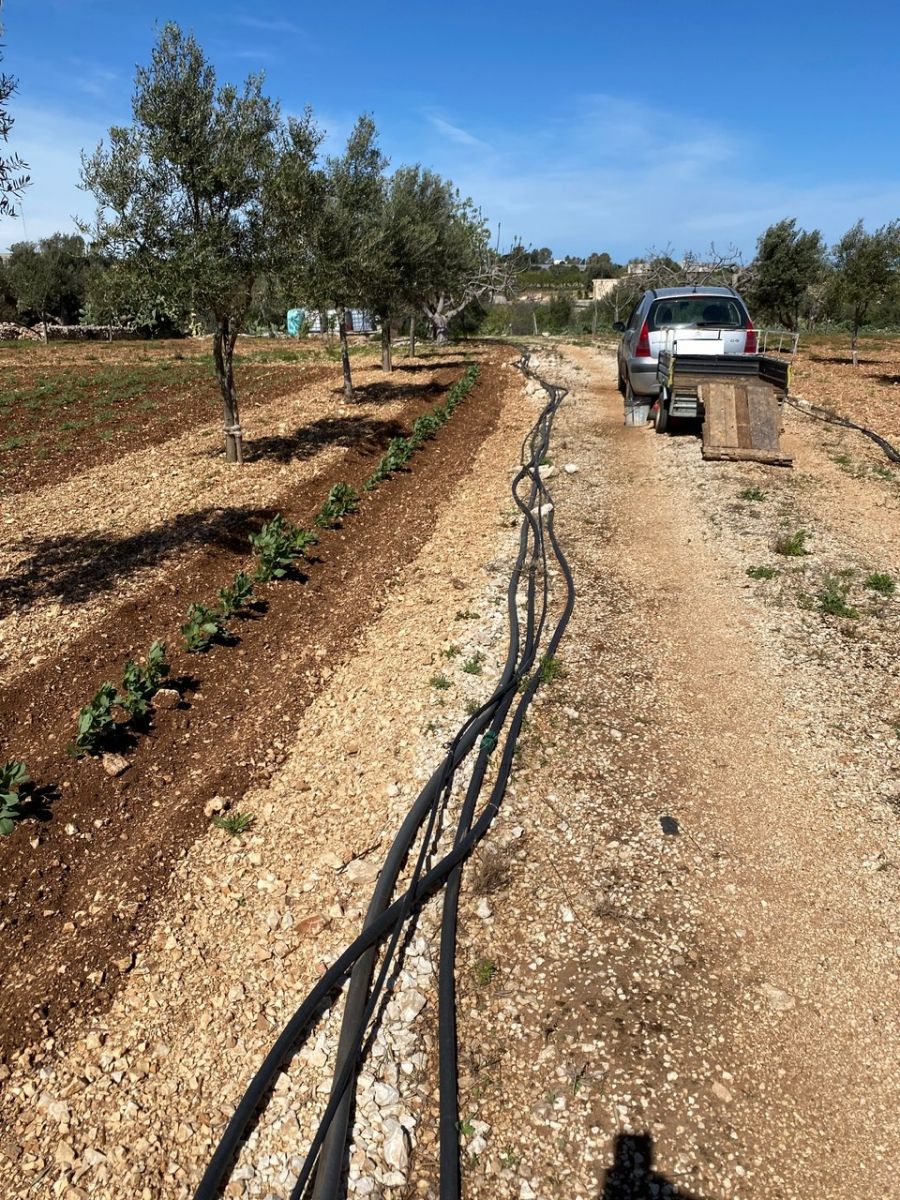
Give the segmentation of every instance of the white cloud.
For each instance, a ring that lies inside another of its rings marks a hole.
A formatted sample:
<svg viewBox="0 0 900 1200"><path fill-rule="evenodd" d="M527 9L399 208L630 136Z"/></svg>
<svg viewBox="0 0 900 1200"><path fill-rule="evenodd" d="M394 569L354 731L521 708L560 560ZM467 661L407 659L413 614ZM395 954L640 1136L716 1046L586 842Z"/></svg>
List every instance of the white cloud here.
<svg viewBox="0 0 900 1200"><path fill-rule="evenodd" d="M432 114L427 117L430 124L440 133L450 141L460 145L482 149L491 149L489 145L466 130L445 120L437 115Z"/></svg>
<svg viewBox="0 0 900 1200"><path fill-rule="evenodd" d="M267 19L239 14L232 17L235 23L245 27L266 32L306 36L306 32L302 27L291 21L280 19Z"/></svg>
<svg viewBox="0 0 900 1200"><path fill-rule="evenodd" d="M424 155L420 146L414 154L453 179L464 193L472 197L492 223L502 222L504 244L517 235L530 244L550 245L559 253L607 250L622 259L641 253L652 245L703 251L714 241L721 250L733 243L751 255L758 235L773 221L793 215L804 228L820 228L827 240L833 241L860 216L874 227L900 212L900 181L830 180L803 182L774 177L767 169L767 151L738 130L677 111L666 112L611 96L593 95L572 102L568 112L545 119L523 134L488 131L495 153L477 153L464 141L431 140Z"/></svg>

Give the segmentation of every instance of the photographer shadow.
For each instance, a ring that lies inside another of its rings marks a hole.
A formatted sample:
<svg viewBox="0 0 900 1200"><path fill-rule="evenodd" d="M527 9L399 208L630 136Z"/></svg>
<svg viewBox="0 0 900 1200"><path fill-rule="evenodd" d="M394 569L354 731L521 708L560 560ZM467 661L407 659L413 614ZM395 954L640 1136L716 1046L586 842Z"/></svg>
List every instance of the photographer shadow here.
<svg viewBox="0 0 900 1200"><path fill-rule="evenodd" d="M598 1195L597 1200L701 1200L695 1194L683 1190L653 1169L653 1140L648 1134L620 1134L615 1137L613 1163L606 1173L602 1192Z"/></svg>

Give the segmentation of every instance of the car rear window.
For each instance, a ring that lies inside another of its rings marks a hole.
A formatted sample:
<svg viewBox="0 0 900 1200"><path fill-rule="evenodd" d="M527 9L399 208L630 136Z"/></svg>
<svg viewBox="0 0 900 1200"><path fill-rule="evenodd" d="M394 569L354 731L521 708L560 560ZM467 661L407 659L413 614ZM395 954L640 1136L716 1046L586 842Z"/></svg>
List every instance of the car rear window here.
<svg viewBox="0 0 900 1200"><path fill-rule="evenodd" d="M648 315L648 325L650 332L661 328L678 327L741 328L747 327L747 314L742 305L732 297L691 295L686 297L661 298L654 302Z"/></svg>

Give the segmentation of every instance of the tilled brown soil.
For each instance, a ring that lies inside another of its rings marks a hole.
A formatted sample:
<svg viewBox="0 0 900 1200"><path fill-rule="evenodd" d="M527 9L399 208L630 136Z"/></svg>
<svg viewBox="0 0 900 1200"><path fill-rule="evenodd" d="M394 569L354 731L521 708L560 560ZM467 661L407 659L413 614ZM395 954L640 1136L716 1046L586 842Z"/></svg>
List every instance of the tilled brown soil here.
<svg viewBox="0 0 900 1200"><path fill-rule="evenodd" d="M5 1052L52 1034L67 1011L105 1002L131 967L132 955L174 861L205 823L204 807L213 797L238 798L254 780L267 777L280 759L285 731L377 610L377 590L427 537L440 503L495 420L496 355L477 386L437 440L415 456L411 468L364 498L359 512L339 530L324 533L303 574L261 590L259 602L235 627L237 642L199 655L172 652L173 675L182 698L178 709L155 713L149 727L119 739L131 766L119 777L108 777L99 759L72 760L65 754L78 705L72 698L89 696L137 648L162 635L174 646L186 606L199 596L210 597L237 569L248 565L247 534L276 510L307 526L333 481L317 478L265 510L221 512L213 537L181 558L159 587L119 607L99 632L90 631L0 695L7 745L26 761L37 785L31 806L39 821L26 820L4 844L4 903L2 920L0 1036ZM342 458L339 478L360 488L384 444L425 408L421 398L408 401L404 422L393 421ZM446 370L445 385L458 376L458 369Z"/></svg>
<svg viewBox="0 0 900 1200"><path fill-rule="evenodd" d="M134 449L163 445L188 429L216 428L221 422L221 397L212 367L210 338L169 341L102 343L21 343L14 348L0 347L0 369L4 378L0 395L0 492L13 495L81 474L90 467L113 463ZM242 419L251 436L256 409L289 392L336 378L321 346L307 346L294 350L272 340L244 338L238 345L235 370ZM293 361L278 356L296 355Z"/></svg>

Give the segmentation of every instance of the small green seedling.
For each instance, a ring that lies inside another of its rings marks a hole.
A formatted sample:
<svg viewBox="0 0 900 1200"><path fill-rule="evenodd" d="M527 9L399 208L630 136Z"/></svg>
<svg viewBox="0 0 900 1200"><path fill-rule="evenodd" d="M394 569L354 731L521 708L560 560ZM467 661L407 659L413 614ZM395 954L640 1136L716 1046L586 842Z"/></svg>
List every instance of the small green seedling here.
<svg viewBox="0 0 900 1200"><path fill-rule="evenodd" d="M474 1135L475 1129L472 1118L471 1117L459 1123L459 1132L464 1136L469 1137Z"/></svg>
<svg viewBox="0 0 900 1200"><path fill-rule="evenodd" d="M19 790L28 780L26 763L16 760L9 760L0 769L0 835L5 836L10 834L22 816Z"/></svg>
<svg viewBox="0 0 900 1200"><path fill-rule="evenodd" d="M786 534L777 538L773 546L774 552L787 557L797 557L809 555L810 551L806 548L806 542L809 535L805 530L799 530L790 535Z"/></svg>
<svg viewBox="0 0 900 1200"><path fill-rule="evenodd" d="M332 528L345 516L355 511L358 505L359 499L358 494L353 487L345 483L338 483L332 487L326 500L315 519L315 524L321 528Z"/></svg>
<svg viewBox="0 0 900 1200"><path fill-rule="evenodd" d="M444 422L436 413L423 413L413 423L410 440L417 449L427 440L434 437Z"/></svg>
<svg viewBox="0 0 900 1200"><path fill-rule="evenodd" d="M478 676L482 674L482 666L484 658L484 654L479 651L464 661L462 669L465 673Z"/></svg>
<svg viewBox="0 0 900 1200"><path fill-rule="evenodd" d="M741 500L752 502L762 502L765 498L765 493L759 487L747 487L737 494Z"/></svg>
<svg viewBox="0 0 900 1200"><path fill-rule="evenodd" d="M226 636L222 615L217 611L198 602L191 604L188 610L186 623L180 627L188 652L203 652L216 640Z"/></svg>
<svg viewBox="0 0 900 1200"><path fill-rule="evenodd" d="M765 565L747 567L746 571L746 575L752 579L761 580L768 580L774 578L778 573L778 569L774 567Z"/></svg>
<svg viewBox="0 0 900 1200"><path fill-rule="evenodd" d="M164 678L169 674L170 668L166 660L166 644L156 639L150 646L144 667L132 660L126 662L123 672L123 687L117 698L120 705L134 718L144 717L149 712L149 703Z"/></svg>
<svg viewBox="0 0 900 1200"><path fill-rule="evenodd" d="M874 591L884 596L889 597L894 595L896 591L896 582L890 574L884 573L872 573L866 578L864 586L868 589Z"/></svg>
<svg viewBox="0 0 900 1200"><path fill-rule="evenodd" d="M253 581L249 575L242 570L236 574L231 584L218 590L219 610L223 619L227 619L246 607L253 592Z"/></svg>
<svg viewBox="0 0 900 1200"><path fill-rule="evenodd" d="M283 578L290 569L295 558L302 556L308 548L318 542L318 536L315 532L303 530L287 521L280 513L264 525L259 533L250 537L251 544L258 561L255 580L263 583Z"/></svg>
<svg viewBox="0 0 900 1200"><path fill-rule="evenodd" d="M447 690L452 686L450 680L441 671L432 675L430 679L431 686L438 690Z"/></svg>
<svg viewBox="0 0 900 1200"><path fill-rule="evenodd" d="M454 619L457 621L479 619L480 614L471 610L466 609L464 610L457 610Z"/></svg>
<svg viewBox="0 0 900 1200"><path fill-rule="evenodd" d="M70 751L75 758L90 753L95 753L115 728L116 724L112 714L112 709L119 701L118 691L112 683L104 682L89 702L82 707L77 718L76 736L70 746Z"/></svg>
<svg viewBox="0 0 900 1200"><path fill-rule="evenodd" d="M213 822L214 826L223 830L230 836L234 837L239 836L248 830L253 824L255 820L253 815L239 812L235 812L214 818Z"/></svg>

